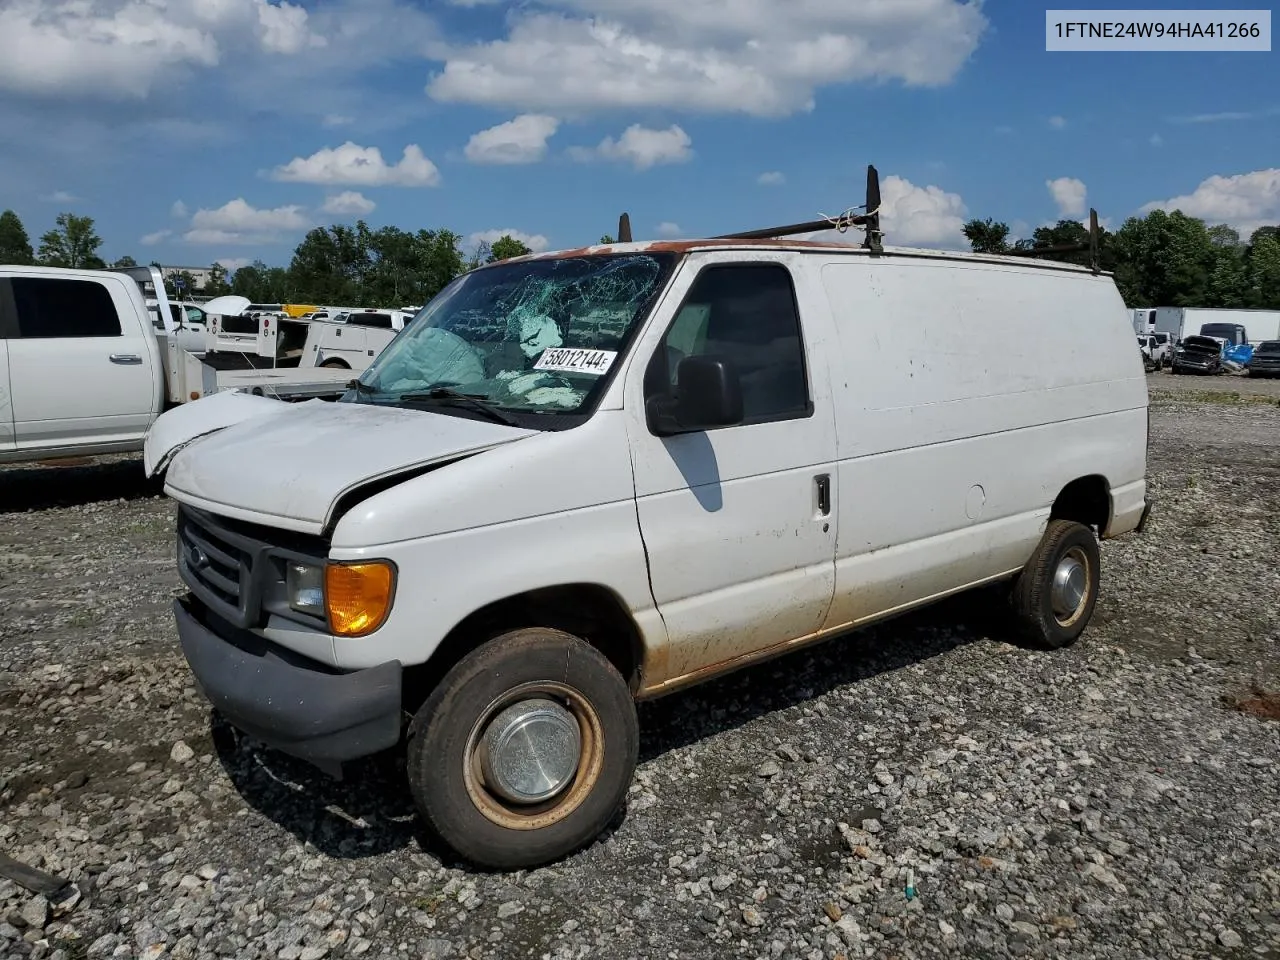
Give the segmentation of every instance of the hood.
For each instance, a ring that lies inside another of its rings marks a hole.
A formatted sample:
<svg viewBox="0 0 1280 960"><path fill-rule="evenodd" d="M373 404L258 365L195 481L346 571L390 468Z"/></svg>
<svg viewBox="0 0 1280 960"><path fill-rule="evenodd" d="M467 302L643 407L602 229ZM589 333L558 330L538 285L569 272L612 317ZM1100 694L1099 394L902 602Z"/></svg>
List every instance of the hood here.
<svg viewBox="0 0 1280 960"><path fill-rule="evenodd" d="M329 524L340 501L361 487L423 470L532 435L533 431L443 414L363 404L314 401L295 403L267 400L278 407L271 414L250 417L193 443L172 458L165 490L176 499L222 515L308 533L321 533Z"/></svg>
<svg viewBox="0 0 1280 960"><path fill-rule="evenodd" d="M1205 336L1196 335L1186 337L1183 341L1183 350L1214 354L1220 354L1224 344L1217 339Z"/></svg>
<svg viewBox="0 0 1280 960"><path fill-rule="evenodd" d="M157 418L146 433L143 450L145 476L150 477L163 470L177 451L195 439L247 419L275 414L287 408L281 401L239 392L226 391L208 395L198 400L182 404L167 411Z"/></svg>

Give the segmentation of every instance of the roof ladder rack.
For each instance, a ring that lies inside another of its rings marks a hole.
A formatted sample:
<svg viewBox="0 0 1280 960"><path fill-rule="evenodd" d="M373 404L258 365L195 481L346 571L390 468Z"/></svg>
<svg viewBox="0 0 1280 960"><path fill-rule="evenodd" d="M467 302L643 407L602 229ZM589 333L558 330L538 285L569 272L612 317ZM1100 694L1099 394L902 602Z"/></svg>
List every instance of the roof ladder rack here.
<svg viewBox="0 0 1280 960"><path fill-rule="evenodd" d="M711 238L719 240L770 240L832 230L844 233L851 227L865 228L865 237L862 246L874 255L882 255L884 234L881 228L881 195L878 172L873 165L868 165L867 172L865 213L855 215L851 209L839 215L806 222L719 235ZM1034 257L1055 253L1089 252L1089 267L1096 276L1101 272L1099 259L1100 235L1097 210L1090 208L1089 241L1073 244L1062 244L1005 251L1000 256ZM623 213L619 219L618 243L632 242L631 224L628 213Z"/></svg>
<svg viewBox="0 0 1280 960"><path fill-rule="evenodd" d="M880 207L881 203L878 173L874 166L868 165L867 173L866 204L864 208L868 213L856 215L850 211L833 218L825 217L819 220L721 235L712 239L764 240L781 238L836 229L843 233L851 227L859 226L866 228L866 237L862 246L875 254L883 253L883 232L880 226Z"/></svg>

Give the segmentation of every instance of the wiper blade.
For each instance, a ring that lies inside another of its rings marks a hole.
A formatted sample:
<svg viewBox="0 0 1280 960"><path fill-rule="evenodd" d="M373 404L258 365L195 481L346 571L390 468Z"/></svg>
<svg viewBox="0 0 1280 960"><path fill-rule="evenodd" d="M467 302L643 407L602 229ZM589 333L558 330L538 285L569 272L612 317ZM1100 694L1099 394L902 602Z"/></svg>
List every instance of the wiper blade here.
<svg viewBox="0 0 1280 960"><path fill-rule="evenodd" d="M438 386L422 392L402 394L399 399L406 402L421 402L430 401L451 403L477 411L492 421L510 426L519 426L518 422L481 396L462 393L447 387Z"/></svg>
<svg viewBox="0 0 1280 960"><path fill-rule="evenodd" d="M364 383L358 379L352 379L345 384L345 388L355 390L358 394L369 395L373 395L377 393L375 389Z"/></svg>

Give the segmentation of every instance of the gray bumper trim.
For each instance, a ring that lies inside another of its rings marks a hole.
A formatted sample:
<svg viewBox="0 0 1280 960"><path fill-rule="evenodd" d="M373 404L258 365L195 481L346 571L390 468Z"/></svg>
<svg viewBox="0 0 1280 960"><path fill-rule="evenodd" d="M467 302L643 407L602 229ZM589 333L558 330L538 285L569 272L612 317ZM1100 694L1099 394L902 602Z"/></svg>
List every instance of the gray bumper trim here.
<svg viewBox="0 0 1280 960"><path fill-rule="evenodd" d="M400 740L402 666L397 660L349 673L332 672L319 664L313 665L249 633L245 639L255 644L241 646L210 630L197 615L198 607L178 599L173 605L181 647L202 693L232 725L272 747L325 768L389 748Z"/></svg>

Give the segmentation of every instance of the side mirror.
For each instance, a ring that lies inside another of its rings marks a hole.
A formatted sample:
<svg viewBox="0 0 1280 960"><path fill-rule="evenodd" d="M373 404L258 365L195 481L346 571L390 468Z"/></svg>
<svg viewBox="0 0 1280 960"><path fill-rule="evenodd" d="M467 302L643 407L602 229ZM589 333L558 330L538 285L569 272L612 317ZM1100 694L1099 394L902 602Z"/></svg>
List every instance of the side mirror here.
<svg viewBox="0 0 1280 960"><path fill-rule="evenodd" d="M677 385L674 392L649 398L646 409L649 426L656 436L668 436L739 424L744 418L743 397L738 373L731 361L707 356L693 356L682 359L677 369Z"/></svg>

